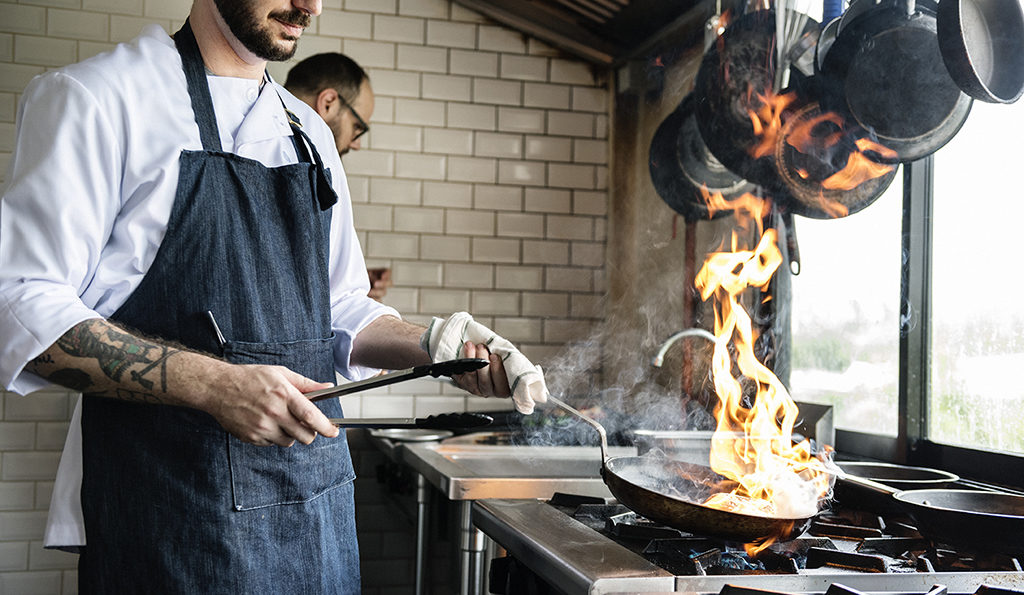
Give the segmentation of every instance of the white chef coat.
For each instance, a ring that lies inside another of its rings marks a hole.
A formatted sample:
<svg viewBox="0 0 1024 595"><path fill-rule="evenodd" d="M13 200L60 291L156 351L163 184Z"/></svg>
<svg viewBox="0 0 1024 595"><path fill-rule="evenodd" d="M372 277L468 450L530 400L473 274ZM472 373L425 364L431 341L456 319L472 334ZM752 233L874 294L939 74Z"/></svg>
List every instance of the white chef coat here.
<svg viewBox="0 0 1024 595"><path fill-rule="evenodd" d="M152 264L166 229L176 191L181 150L203 150L180 60L172 39L159 26L150 25L133 41L77 64L36 77L27 87L19 104L15 148L0 209L0 384L23 395L48 385L46 381L23 370L26 363L53 344L64 332L86 319L109 316L128 299ZM208 76L223 149L272 167L298 162L282 100L299 117L330 172L339 201L332 209L329 262L332 327L337 337L334 350L336 370L351 379L361 379L378 371L349 365L353 337L382 314L398 316L398 312L367 297L369 282L354 225L346 178L330 131L316 113L272 80L262 87L258 80ZM84 541L79 493L81 470L80 403L71 423L54 490L46 546L81 545Z"/></svg>

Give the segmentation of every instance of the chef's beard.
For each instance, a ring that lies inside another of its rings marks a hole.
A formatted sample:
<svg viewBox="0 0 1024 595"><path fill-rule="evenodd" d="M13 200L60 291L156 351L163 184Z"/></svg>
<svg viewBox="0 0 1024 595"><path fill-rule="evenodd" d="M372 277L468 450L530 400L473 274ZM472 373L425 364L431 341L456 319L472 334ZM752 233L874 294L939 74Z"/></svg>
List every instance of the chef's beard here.
<svg viewBox="0 0 1024 595"><path fill-rule="evenodd" d="M262 27L255 14L251 12L249 3L236 0L214 0L216 7L233 35L251 52L263 60L274 61L284 61L289 59L296 53L297 43L291 44L290 48L283 48L266 28ZM278 20L305 28L309 26L311 19L309 14L296 9L291 11L283 11L269 14L269 18ZM298 38L284 37L296 42Z"/></svg>

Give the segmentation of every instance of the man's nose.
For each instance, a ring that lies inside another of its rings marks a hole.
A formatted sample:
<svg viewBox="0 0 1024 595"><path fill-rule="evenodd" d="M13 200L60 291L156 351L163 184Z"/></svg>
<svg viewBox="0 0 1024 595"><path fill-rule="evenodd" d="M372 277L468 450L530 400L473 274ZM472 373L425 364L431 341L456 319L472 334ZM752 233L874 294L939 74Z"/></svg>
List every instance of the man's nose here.
<svg viewBox="0 0 1024 595"><path fill-rule="evenodd" d="M291 0L294 7L313 16L318 16L322 10L322 0Z"/></svg>
<svg viewBox="0 0 1024 595"><path fill-rule="evenodd" d="M361 140L363 139L355 139L350 143L349 148L352 150L360 150L361 146Z"/></svg>

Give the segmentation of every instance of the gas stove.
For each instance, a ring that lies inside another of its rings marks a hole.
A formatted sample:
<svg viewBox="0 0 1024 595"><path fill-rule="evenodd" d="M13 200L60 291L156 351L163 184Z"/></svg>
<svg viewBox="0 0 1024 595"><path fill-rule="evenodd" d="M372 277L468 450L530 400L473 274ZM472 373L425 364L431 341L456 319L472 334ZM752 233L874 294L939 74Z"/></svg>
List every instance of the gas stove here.
<svg viewBox="0 0 1024 595"><path fill-rule="evenodd" d="M1023 552L974 551L930 542L921 536L908 519L846 508L820 515L806 533L795 540L777 543L753 558L746 555L741 545L710 539L652 523L611 500L557 494L550 500L481 500L473 503L473 523L508 552L508 558L492 560L491 590L495 593L557 593L561 594L672 593L739 595L792 593L833 595L863 593L948 595L1024 593Z"/></svg>

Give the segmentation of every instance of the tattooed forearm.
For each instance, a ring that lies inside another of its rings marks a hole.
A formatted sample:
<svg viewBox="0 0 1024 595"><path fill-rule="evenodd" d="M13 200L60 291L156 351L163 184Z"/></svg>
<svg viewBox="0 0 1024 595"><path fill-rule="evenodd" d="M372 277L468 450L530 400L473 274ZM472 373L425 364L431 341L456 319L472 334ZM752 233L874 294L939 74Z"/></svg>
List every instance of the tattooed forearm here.
<svg viewBox="0 0 1024 595"><path fill-rule="evenodd" d="M139 402L163 402L168 392L167 367L169 358L182 351L178 346L141 337L103 320L93 319L78 324L63 335L52 347L29 363L28 369L51 381L75 390L99 394Z"/></svg>
<svg viewBox="0 0 1024 595"><path fill-rule="evenodd" d="M166 359L178 350L140 339L115 327L109 326L98 320L92 320L75 326L57 341L57 346L70 356L95 359L105 375L116 382L120 382L124 371L138 365L143 365L142 370L132 370L129 377L143 387L152 390L154 386L153 382L145 377L147 373L166 365ZM166 384L164 380L160 389L166 393Z"/></svg>

